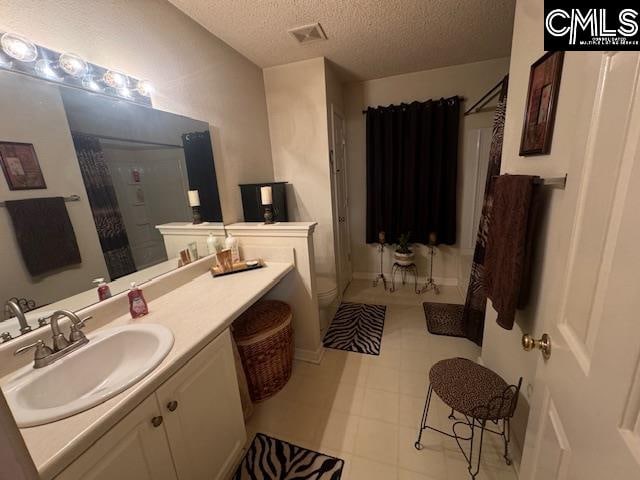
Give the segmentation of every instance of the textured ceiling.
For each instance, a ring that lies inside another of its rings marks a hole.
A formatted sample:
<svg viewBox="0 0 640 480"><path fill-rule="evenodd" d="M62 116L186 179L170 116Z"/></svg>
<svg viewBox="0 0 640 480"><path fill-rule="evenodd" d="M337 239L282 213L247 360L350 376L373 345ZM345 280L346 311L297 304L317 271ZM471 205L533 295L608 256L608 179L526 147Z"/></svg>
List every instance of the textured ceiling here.
<svg viewBox="0 0 640 480"><path fill-rule="evenodd" d="M212 0L169 0L176 6L235 49L263 68L324 55L336 65L347 80L366 80L422 70L507 56L510 52L515 0ZM319 21L328 37L327 41L300 45L286 30Z"/></svg>

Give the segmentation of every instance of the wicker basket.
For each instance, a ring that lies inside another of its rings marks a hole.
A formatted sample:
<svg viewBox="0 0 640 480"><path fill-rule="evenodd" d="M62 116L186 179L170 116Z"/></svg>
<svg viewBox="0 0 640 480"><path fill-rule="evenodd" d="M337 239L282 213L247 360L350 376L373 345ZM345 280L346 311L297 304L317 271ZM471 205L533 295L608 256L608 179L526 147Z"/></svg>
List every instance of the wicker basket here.
<svg viewBox="0 0 640 480"><path fill-rule="evenodd" d="M233 334L237 344L244 371L246 375L251 399L255 402L263 401L276 393L284 387L291 375L294 349L291 308L284 302L272 300L258 301L233 323Z"/></svg>

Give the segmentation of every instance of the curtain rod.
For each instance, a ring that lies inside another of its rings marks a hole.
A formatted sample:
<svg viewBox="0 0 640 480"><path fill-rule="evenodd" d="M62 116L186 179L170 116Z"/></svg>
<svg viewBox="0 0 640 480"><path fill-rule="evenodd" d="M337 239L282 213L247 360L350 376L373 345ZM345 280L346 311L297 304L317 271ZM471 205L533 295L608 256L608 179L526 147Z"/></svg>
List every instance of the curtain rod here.
<svg viewBox="0 0 640 480"><path fill-rule="evenodd" d="M161 143L157 142L148 141L116 137L104 135L88 133L76 130L72 130L71 133L76 134L87 136L95 137L100 139L107 140L126 142L137 144L142 144L147 145L167 147L184 149L183 145Z"/></svg>
<svg viewBox="0 0 640 480"><path fill-rule="evenodd" d="M504 76L497 84L488 91L473 105L466 111L464 113L465 117L466 116L473 113L477 113L481 108L494 98L500 92L495 90L501 87L504 81Z"/></svg>
<svg viewBox="0 0 640 480"><path fill-rule="evenodd" d="M63 197L63 200L66 202L80 201L80 196L78 195L70 195L72 196ZM6 207L6 202L2 201L1 203L0 201L0 206L4 207L5 205Z"/></svg>
<svg viewBox="0 0 640 480"><path fill-rule="evenodd" d="M456 98L461 102L465 101L466 99L465 97L459 96L458 96L447 97L449 98L445 99L446 100L450 98ZM374 107L367 107L370 108L375 108L373 109L380 108L385 108L402 106L402 104L400 105L390 105L386 107L382 106ZM362 110L362 114L365 114L369 111L367 110ZM418 102L421 103L426 103L424 102ZM406 105L411 105L409 104L403 104Z"/></svg>

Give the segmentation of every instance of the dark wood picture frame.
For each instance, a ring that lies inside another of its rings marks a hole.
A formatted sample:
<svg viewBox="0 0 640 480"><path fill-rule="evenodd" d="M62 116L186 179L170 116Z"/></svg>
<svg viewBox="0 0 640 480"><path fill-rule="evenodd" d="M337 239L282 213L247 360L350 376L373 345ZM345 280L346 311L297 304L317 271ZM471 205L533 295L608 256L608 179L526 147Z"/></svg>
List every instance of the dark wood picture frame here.
<svg viewBox="0 0 640 480"><path fill-rule="evenodd" d="M20 190L43 189L47 188L33 144L27 143L0 141L0 164L10 190Z"/></svg>
<svg viewBox="0 0 640 480"><path fill-rule="evenodd" d="M524 156L540 155L549 154L551 147L555 116L562 71L564 52L560 51L555 52L551 51L546 53L531 66L528 89L526 109L523 122L522 133L519 155Z"/></svg>

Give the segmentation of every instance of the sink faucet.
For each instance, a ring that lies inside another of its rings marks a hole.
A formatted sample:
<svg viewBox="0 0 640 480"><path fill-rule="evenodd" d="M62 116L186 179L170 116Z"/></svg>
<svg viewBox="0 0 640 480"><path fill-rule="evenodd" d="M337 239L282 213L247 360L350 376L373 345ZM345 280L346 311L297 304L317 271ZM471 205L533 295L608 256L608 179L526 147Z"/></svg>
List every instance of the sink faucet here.
<svg viewBox="0 0 640 480"><path fill-rule="evenodd" d="M5 305L5 311L13 316L15 316L19 322L21 335L29 332L33 329L28 325L27 320L18 303L13 300L8 300Z"/></svg>
<svg viewBox="0 0 640 480"><path fill-rule="evenodd" d="M41 340L29 345L24 346L13 352L16 355L35 347L34 368L40 368L51 364L85 344L89 341L81 330L85 325L85 321L92 317L87 317L81 320L75 313L68 310L56 310L51 317L50 323L52 334L52 348L49 347ZM68 317L71 321L70 334L68 340L60 330L59 321L61 317Z"/></svg>

